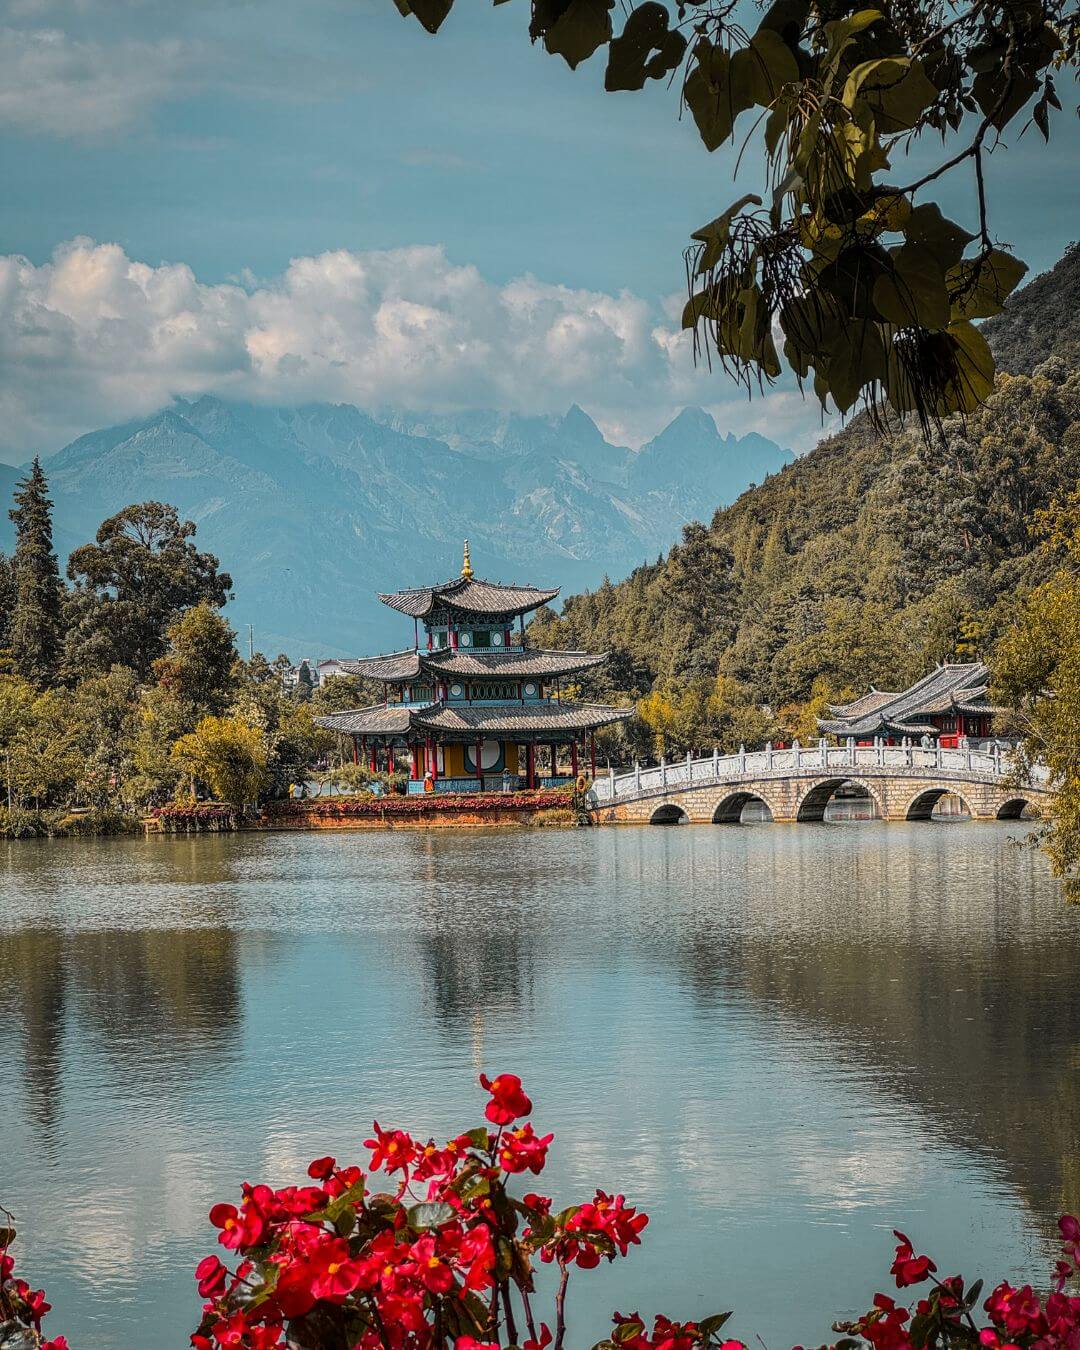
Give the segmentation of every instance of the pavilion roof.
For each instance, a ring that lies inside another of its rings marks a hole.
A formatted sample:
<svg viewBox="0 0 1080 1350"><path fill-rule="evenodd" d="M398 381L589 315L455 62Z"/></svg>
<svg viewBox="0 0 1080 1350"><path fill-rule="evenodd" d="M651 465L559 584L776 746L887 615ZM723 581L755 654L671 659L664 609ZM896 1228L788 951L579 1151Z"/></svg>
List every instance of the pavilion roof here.
<svg viewBox="0 0 1080 1350"><path fill-rule="evenodd" d="M379 595L379 599L389 606L412 617L424 619L440 608L456 610L474 617L513 616L531 611L558 596L559 589L497 583L469 576L458 576L444 583Z"/></svg>
<svg viewBox="0 0 1080 1350"><path fill-rule="evenodd" d="M891 732L910 734L932 733L937 729L925 719L931 716L960 712L982 714L1002 711L986 699L991 676L988 667L982 662L942 664L900 694L888 694L875 690L850 704L830 708L837 716L830 719L819 719L818 727L824 732L841 736L863 736Z"/></svg>
<svg viewBox="0 0 1080 1350"><path fill-rule="evenodd" d="M463 704L440 704L413 711L414 726L441 733L445 738L465 740L478 736L526 734L532 736L593 729L628 718L633 710L595 704L564 701L559 702L531 704L511 703L493 705Z"/></svg>

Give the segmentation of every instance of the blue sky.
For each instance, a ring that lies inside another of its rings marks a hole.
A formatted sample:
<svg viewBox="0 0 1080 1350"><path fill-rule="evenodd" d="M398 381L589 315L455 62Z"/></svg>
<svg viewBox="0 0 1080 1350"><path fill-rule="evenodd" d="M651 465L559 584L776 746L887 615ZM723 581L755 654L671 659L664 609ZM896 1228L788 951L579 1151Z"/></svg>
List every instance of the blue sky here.
<svg viewBox="0 0 1080 1350"><path fill-rule="evenodd" d="M462 0L436 39L398 14L391 0L195 0L180 6L152 0L6 0L0 46L0 169L6 189L0 215L0 295L18 293L19 324L0 335L13 374L0 387L0 455L12 460L203 387L244 397L321 397L445 407L482 402L545 412L578 400L613 434L633 442L653 433L683 401L703 402L736 431L754 427L789 443L807 445L821 425L818 411L786 389L752 405L722 377L693 371L673 320L685 238L738 195L727 149L710 156L679 114L676 92L656 85L639 94L605 95L599 60L574 71L527 42L524 0L497 6ZM1076 118L1059 114L1049 150L1033 133L994 155L991 187L994 227L1038 270L1052 264L1070 238L1079 203ZM371 357L385 319L372 287L395 297L427 334L424 360L404 339L398 307L394 340ZM325 314L344 268L364 293L363 316L340 312L328 331ZM542 326L526 334L520 294L510 291L515 324L505 325L506 289L525 277L536 279L525 308ZM971 219L966 177L947 196L959 219ZM323 258L318 287L290 261ZM431 323L425 287L456 323ZM486 372L513 346L520 359L496 378ZM469 316L463 332L453 306L462 287ZM77 238L118 247L106 254L69 244ZM468 347L471 359L455 365L447 353ZM396 251L369 268L369 254ZM754 187L752 165L738 187ZM151 269L151 297L139 265Z"/></svg>

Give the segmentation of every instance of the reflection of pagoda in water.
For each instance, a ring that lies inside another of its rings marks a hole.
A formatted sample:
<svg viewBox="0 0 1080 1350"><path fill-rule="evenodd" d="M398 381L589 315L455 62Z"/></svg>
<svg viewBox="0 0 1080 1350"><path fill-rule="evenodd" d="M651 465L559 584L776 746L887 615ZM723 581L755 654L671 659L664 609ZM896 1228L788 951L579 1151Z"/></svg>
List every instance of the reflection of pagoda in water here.
<svg viewBox="0 0 1080 1350"><path fill-rule="evenodd" d="M355 761L364 760L374 770L410 765L409 792L550 787L577 776L583 752L595 777L595 729L631 716L631 710L561 699L560 679L599 665L607 655L527 649L525 645L524 616L556 597L558 590L494 583L474 577L466 541L461 575L445 583L381 595L382 602L414 619L414 647L396 652L340 664L344 673L384 683L384 702L370 707L318 717L317 724L352 738ZM550 772L540 780L537 768L537 747L547 747ZM569 775L558 773L559 749L569 750Z"/></svg>

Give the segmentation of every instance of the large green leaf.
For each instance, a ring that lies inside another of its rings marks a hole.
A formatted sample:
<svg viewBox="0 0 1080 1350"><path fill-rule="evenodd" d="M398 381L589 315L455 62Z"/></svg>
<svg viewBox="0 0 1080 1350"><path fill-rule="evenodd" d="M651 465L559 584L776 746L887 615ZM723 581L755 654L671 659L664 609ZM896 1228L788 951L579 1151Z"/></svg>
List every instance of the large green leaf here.
<svg viewBox="0 0 1080 1350"><path fill-rule="evenodd" d="M610 42L608 64L605 77L605 88L610 91L641 89L647 78L661 78L680 63L687 46L686 38L679 32L670 29L668 9L654 0L647 1L631 13L621 35Z"/></svg>
<svg viewBox="0 0 1080 1350"><path fill-rule="evenodd" d="M945 272L959 261L966 246L975 236L954 222L944 217L936 203L930 202L913 208L904 227L904 232L908 242L924 245L936 254Z"/></svg>
<svg viewBox="0 0 1080 1350"><path fill-rule="evenodd" d="M969 322L961 321L950 324L946 332L953 345L956 364L956 372L953 382L955 393L955 405L941 411L973 412L994 391L995 361L989 346L980 331Z"/></svg>
<svg viewBox="0 0 1080 1350"><path fill-rule="evenodd" d="M739 111L756 104L765 107L771 107L784 85L799 81L799 67L793 52L775 30L768 28L759 28L748 46L737 51L731 58L730 79L733 106Z"/></svg>
<svg viewBox="0 0 1080 1350"><path fill-rule="evenodd" d="M402 16L414 15L426 30L432 34L436 33L452 8L453 0L394 0Z"/></svg>
<svg viewBox="0 0 1080 1350"><path fill-rule="evenodd" d="M845 85L843 101L848 108L854 108L858 100L863 100L872 109L878 133L890 134L908 130L915 126L920 116L937 96L938 91L927 77L921 63L908 57L888 57L860 63L850 74Z"/></svg>
<svg viewBox="0 0 1080 1350"><path fill-rule="evenodd" d="M952 318L968 320L989 317L1001 312L1008 297L1028 271L1026 264L1004 251L995 249L988 254L975 259L963 260L948 271L947 280L952 302Z"/></svg>
<svg viewBox="0 0 1080 1350"><path fill-rule="evenodd" d="M598 47L609 41L612 31L610 12L614 0L569 0L569 4L561 5L555 0L545 0L543 5L538 4L534 11L533 26L542 32L546 49L553 54L561 55L572 69L593 54Z"/></svg>
<svg viewBox="0 0 1080 1350"><path fill-rule="evenodd" d="M890 251L892 268L876 280L873 293L874 306L881 317L899 327L919 325L931 329L945 328L950 318L950 304L944 269L935 253L924 245L910 243Z"/></svg>
<svg viewBox="0 0 1080 1350"><path fill-rule="evenodd" d="M711 153L730 137L735 117L747 104L737 107L733 106L730 78L730 59L726 50L716 47L707 38L700 38L693 49L693 67L686 79L683 92L685 101L693 116L704 144Z"/></svg>

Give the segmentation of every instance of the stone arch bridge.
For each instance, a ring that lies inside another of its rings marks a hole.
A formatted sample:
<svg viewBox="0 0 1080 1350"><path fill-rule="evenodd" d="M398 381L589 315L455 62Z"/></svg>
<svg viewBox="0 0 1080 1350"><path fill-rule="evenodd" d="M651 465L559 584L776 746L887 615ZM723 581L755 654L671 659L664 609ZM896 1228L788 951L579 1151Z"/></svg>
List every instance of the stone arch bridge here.
<svg viewBox="0 0 1080 1350"><path fill-rule="evenodd" d="M814 746L764 750L680 761L597 778L590 797L597 823L739 823L744 806L753 801L765 804L774 822L823 821L827 805L841 784L856 783L871 797L876 817L886 821L929 820L937 802L946 792L960 798L974 820L1018 819L1026 806L1039 810L1052 796L1045 768L1036 765L1029 779L1021 783L1011 755L1000 750L950 749L876 744L829 747L824 742Z"/></svg>

